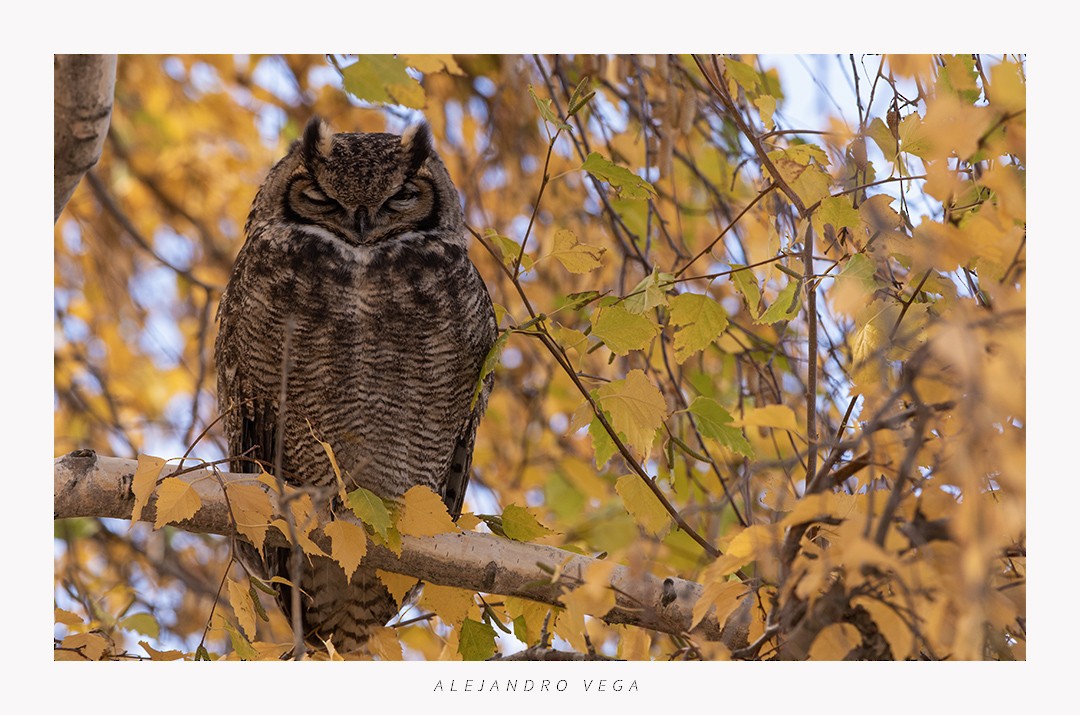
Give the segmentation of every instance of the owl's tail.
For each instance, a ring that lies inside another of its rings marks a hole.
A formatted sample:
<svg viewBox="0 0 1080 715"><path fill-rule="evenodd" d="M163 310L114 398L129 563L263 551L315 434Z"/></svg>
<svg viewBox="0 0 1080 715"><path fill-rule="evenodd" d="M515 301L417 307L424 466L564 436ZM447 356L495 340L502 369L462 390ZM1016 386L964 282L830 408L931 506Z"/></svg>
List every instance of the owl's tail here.
<svg viewBox="0 0 1080 715"><path fill-rule="evenodd" d="M348 580L342 567L331 559L315 556L309 561L305 555L302 575L300 581L302 611L301 618L305 641L314 649L324 651L328 640L339 653L349 653L362 648L374 630L385 625L399 610L398 604L371 567L360 565ZM267 549L267 562L270 572L288 579L288 561L291 552L287 549ZM278 583L278 602L287 619L291 622L292 587Z"/></svg>

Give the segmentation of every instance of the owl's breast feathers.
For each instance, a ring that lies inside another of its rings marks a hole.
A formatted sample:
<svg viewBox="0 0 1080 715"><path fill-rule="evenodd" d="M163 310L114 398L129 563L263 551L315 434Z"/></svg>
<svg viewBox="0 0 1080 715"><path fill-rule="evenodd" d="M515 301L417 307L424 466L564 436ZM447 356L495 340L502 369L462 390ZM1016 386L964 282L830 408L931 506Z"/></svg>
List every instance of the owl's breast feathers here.
<svg viewBox="0 0 1080 715"><path fill-rule="evenodd" d="M482 363L497 334L491 301L482 280L459 242L447 242L409 233L379 246L354 248L312 227L266 227L253 233L241 251L220 310L219 391L227 402L226 428L234 457L254 447L260 460L273 463L272 438L276 428L286 322L293 324L287 381L283 471L296 483L326 485L334 480L331 464L312 433L330 444L350 486L359 484L384 497L397 498L415 484L424 484L444 496L452 512L460 511L477 424L492 383L487 379L476 407L469 409Z"/></svg>

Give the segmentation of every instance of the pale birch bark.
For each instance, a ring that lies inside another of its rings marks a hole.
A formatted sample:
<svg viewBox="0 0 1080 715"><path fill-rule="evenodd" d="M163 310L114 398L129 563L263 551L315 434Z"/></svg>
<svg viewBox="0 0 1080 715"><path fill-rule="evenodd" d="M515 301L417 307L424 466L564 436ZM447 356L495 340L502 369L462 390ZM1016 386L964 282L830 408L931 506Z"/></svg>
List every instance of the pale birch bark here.
<svg viewBox="0 0 1080 715"><path fill-rule="evenodd" d="M474 532L456 532L421 538L404 535L400 557L382 547L369 545L367 562L381 569L418 578L426 582L496 594L521 597L557 606L564 587L576 586L596 559L544 545L517 542L493 535ZM691 631L692 611L703 590L701 584L681 579L663 579L645 572L634 573L628 566L615 565L610 577L610 586L616 593L616 606L606 613L591 614L611 623L635 625L673 634L688 634L694 638L723 641L731 648L745 642L745 629L728 627L723 630L711 612ZM89 517L131 519L134 503L131 486L137 460L99 456L89 450L80 450L54 460L54 518ZM250 482L252 474L235 474L199 469L178 477L194 485L203 505L191 519L176 525L189 531L233 536L237 534L220 486L241 478ZM154 496L141 513L141 520L153 522L156 514ZM285 538L272 527L268 532L268 542L286 546ZM167 464L160 476L166 477L175 467ZM327 540L313 539L326 550L330 548Z"/></svg>
<svg viewBox="0 0 1080 715"><path fill-rule="evenodd" d="M109 126L113 101L117 61L117 55L70 55L56 54L54 58L54 223L85 173L96 164L101 155Z"/></svg>

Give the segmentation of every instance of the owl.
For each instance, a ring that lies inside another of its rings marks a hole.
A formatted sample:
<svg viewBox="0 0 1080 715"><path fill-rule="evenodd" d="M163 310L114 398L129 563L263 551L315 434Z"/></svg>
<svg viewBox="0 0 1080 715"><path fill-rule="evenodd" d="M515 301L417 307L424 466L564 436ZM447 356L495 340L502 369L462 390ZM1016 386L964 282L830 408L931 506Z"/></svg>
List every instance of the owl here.
<svg viewBox="0 0 1080 715"><path fill-rule="evenodd" d="M459 516L470 473L474 439L493 381L488 374L474 400L483 362L498 335L493 307L483 280L468 256L464 219L458 192L435 150L427 124L416 125L399 136L386 133L336 133L316 117L268 175L255 198L245 227L246 239L238 255L218 311L219 331L215 346L219 400L233 471L258 472L280 460L281 474L288 483L317 494L337 495L335 471L317 439L330 443L347 491L361 486L392 502L414 486L423 484L442 496L452 517ZM324 557L305 558L300 586L303 630L307 642L318 649L328 639L340 653L361 648L373 628L385 625L399 609L372 567L361 564L349 580L340 565ZM240 557L262 577L288 576L289 549L267 547L262 554L243 542ZM277 601L290 618L291 587L279 584Z"/></svg>

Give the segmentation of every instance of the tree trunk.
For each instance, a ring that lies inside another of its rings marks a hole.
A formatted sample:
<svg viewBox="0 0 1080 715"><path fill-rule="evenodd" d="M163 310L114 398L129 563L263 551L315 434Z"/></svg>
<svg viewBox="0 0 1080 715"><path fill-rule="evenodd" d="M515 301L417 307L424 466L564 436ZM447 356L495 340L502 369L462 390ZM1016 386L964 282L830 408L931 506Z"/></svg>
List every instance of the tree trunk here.
<svg viewBox="0 0 1080 715"><path fill-rule="evenodd" d="M54 224L84 174L96 164L101 155L109 126L113 100L117 61L117 55L59 55L54 55Z"/></svg>

